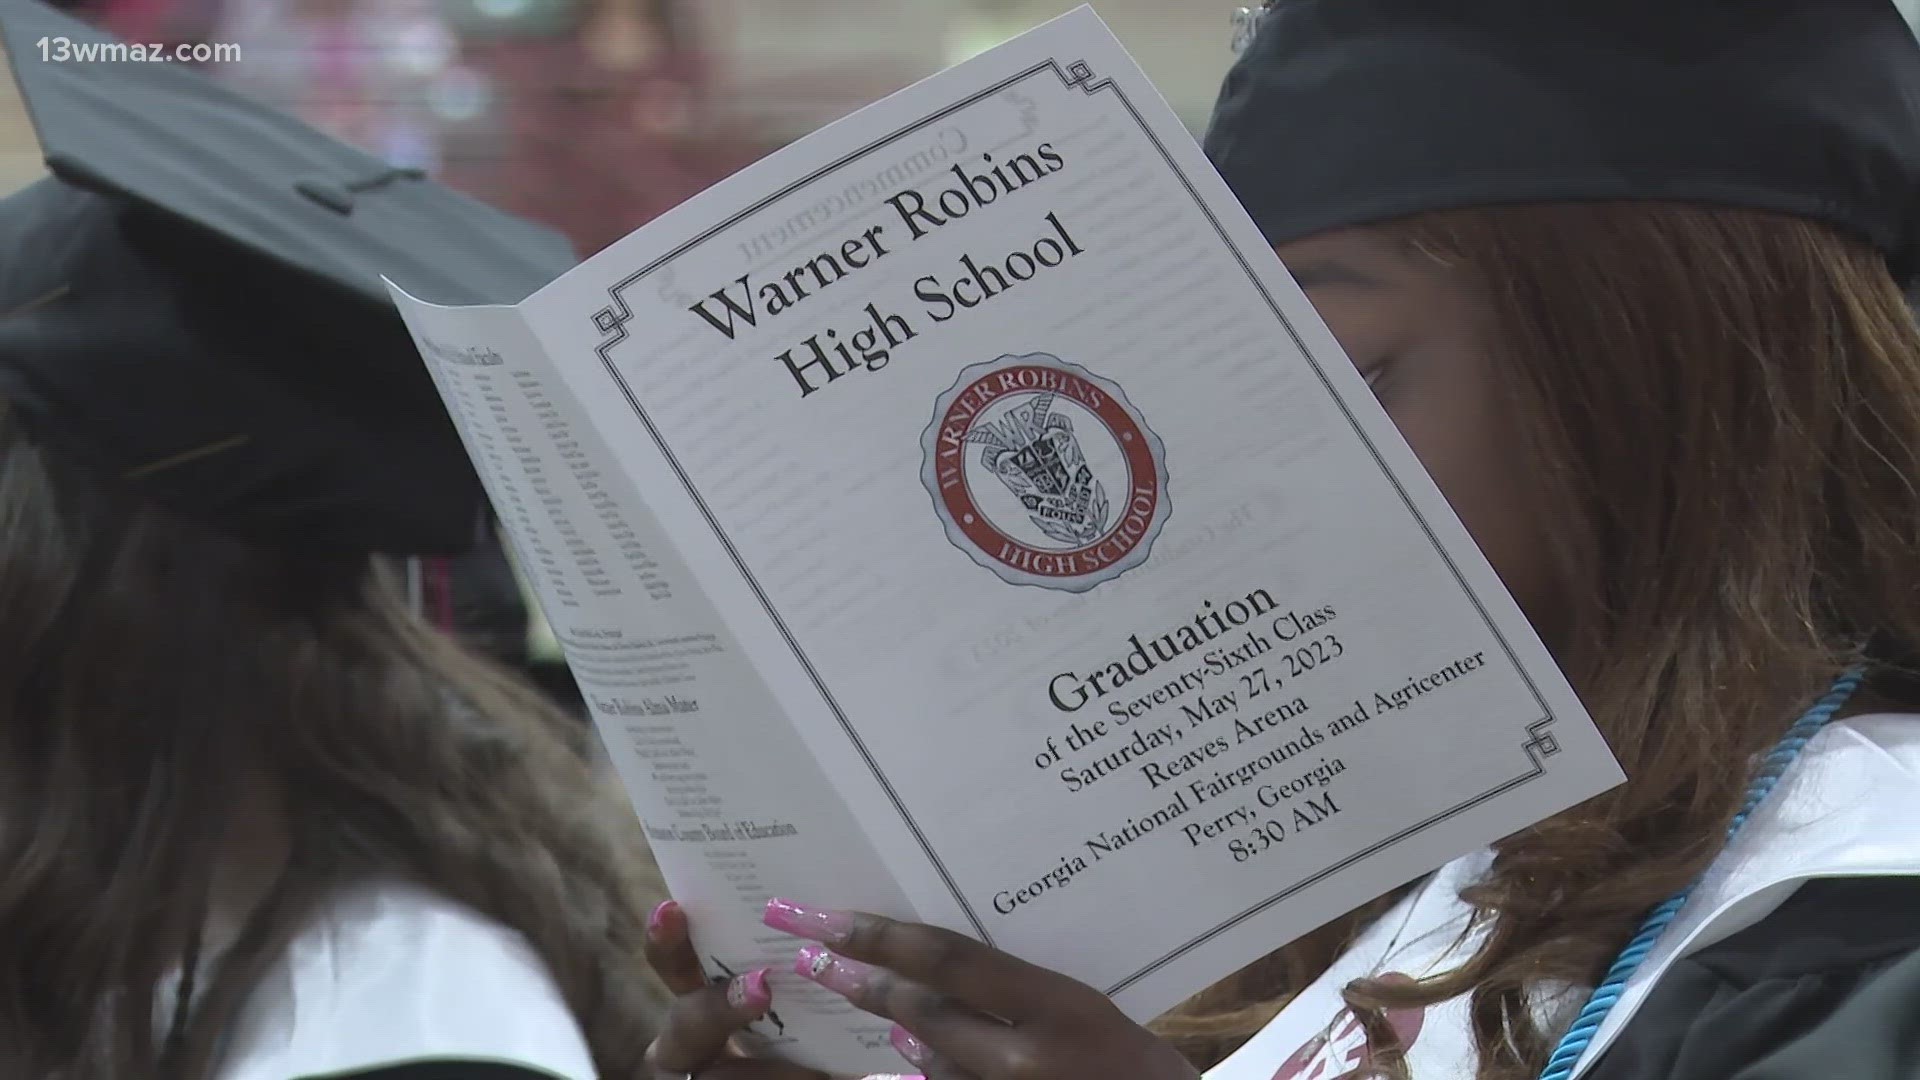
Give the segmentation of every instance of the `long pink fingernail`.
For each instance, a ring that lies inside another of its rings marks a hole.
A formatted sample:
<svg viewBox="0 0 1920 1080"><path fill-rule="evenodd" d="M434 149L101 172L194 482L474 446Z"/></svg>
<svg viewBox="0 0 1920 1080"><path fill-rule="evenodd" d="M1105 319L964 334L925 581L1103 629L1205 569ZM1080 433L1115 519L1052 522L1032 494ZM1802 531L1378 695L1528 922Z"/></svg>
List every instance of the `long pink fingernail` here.
<svg viewBox="0 0 1920 1080"><path fill-rule="evenodd" d="M727 994L729 1003L737 1010L750 1011L757 1016L771 1005L771 993L767 980L769 969L760 969L737 977L729 984Z"/></svg>
<svg viewBox="0 0 1920 1080"><path fill-rule="evenodd" d="M870 1074L861 1080L926 1080L925 1076L918 1074Z"/></svg>
<svg viewBox="0 0 1920 1080"><path fill-rule="evenodd" d="M894 1025L890 1032L889 1040L894 1049L911 1064L924 1068L931 1060L931 1053L928 1047L916 1037L899 1025Z"/></svg>
<svg viewBox="0 0 1920 1080"><path fill-rule="evenodd" d="M669 921L680 916L680 907L674 900L668 900L658 905L650 914L646 927L646 932L649 937L657 938L665 929Z"/></svg>
<svg viewBox="0 0 1920 1080"><path fill-rule="evenodd" d="M843 996L850 996L860 993L874 969L868 965L836 956L827 949L817 946L809 946L798 951L794 968L795 973Z"/></svg>
<svg viewBox="0 0 1920 1080"><path fill-rule="evenodd" d="M851 915L845 912L812 908L789 900L775 898L767 903L763 916L763 923L772 929L831 945L843 942L852 925Z"/></svg>

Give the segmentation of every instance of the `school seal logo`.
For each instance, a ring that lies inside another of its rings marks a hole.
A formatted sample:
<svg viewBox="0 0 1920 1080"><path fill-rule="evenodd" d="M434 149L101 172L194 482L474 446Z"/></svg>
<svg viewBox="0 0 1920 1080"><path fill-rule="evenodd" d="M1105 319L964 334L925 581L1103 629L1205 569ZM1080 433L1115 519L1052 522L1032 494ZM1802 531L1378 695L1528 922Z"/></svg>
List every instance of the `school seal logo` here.
<svg viewBox="0 0 1920 1080"><path fill-rule="evenodd" d="M953 386L937 399L932 422L923 435L923 480L951 543L1009 583L1073 592L1086 592L1142 563L1170 513L1164 447L1115 383L1045 353L1006 356L964 369Z"/></svg>

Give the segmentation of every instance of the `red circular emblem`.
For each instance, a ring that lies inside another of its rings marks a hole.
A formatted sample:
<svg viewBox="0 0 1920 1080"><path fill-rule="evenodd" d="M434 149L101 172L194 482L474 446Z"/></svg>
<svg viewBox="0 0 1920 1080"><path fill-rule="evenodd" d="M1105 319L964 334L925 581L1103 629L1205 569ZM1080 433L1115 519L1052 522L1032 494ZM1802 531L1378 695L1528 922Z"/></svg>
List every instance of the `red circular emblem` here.
<svg viewBox="0 0 1920 1080"><path fill-rule="evenodd" d="M1169 514L1164 448L1117 386L1078 367L1041 353L1007 357L967 369L937 404L933 422L923 437L923 477L952 543L1010 583L1083 592L1142 563Z"/></svg>

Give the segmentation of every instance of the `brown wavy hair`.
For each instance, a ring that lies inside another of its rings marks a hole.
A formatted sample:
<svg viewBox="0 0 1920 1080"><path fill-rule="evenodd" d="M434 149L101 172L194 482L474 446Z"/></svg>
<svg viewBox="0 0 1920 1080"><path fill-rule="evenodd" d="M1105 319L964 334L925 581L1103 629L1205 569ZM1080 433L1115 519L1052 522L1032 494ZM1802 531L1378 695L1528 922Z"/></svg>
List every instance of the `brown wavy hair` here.
<svg viewBox="0 0 1920 1080"><path fill-rule="evenodd" d="M0 415L0 943L0 1073L31 1078L205 1077L217 1064L219 1039L267 968L334 889L386 874L414 881L521 933L554 975L604 1077L635 1077L665 996L643 961L645 908L664 895L632 814L591 763L587 729L516 679L416 619L401 601L391 570L365 558L302 553L237 541L132 500L36 448ZM252 911L218 964L196 964L219 881L232 877L233 838L258 831L270 819L286 858L272 860ZM191 1023L168 1023L163 986L175 971L201 972L179 992L191 1005Z"/></svg>
<svg viewBox="0 0 1920 1080"><path fill-rule="evenodd" d="M1593 986L1649 909L1700 874L1717 853L1755 761L1871 639L1878 672L1862 707L1913 707L1910 658L1920 625L1920 338L1907 302L1877 252L1810 221L1756 212L1651 203L1606 202L1442 211L1391 224L1381 231L1475 283L1489 306L1509 413L1529 445L1558 577L1580 619L1557 657L1631 779L1619 789L1500 842L1489 872L1461 895L1488 936L1460 969L1418 982L1354 981L1343 994L1377 1040L1375 1071L1399 1076L1404 1066L1381 1012L1467 996L1480 1080L1532 1080L1561 1033L1541 1030L1527 1006L1529 991L1563 983ZM1157 1027L1204 1067L1218 1060L1279 1011L1289 994L1318 975L1402 889L1257 962L1164 1018Z"/></svg>

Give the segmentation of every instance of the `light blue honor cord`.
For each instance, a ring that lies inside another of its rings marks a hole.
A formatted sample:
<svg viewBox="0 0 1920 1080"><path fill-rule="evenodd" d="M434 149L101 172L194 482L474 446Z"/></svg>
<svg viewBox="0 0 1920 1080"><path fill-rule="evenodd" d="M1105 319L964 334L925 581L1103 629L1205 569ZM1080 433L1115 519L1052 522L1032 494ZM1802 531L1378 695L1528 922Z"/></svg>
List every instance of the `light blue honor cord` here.
<svg viewBox="0 0 1920 1080"><path fill-rule="evenodd" d="M1567 1080L1608 1014L1620 999L1626 984L1689 898L1697 882L1664 901L1647 916L1637 933L1615 961L1554 1051L1541 1076L1541 1080ZM1758 806L1768 797L1784 773L1812 737L1820 731L1856 692L1864 678L1865 668L1858 665L1839 677L1825 696L1797 720L1767 757L1751 782L1743 806L1728 828L1727 841L1735 837Z"/></svg>

